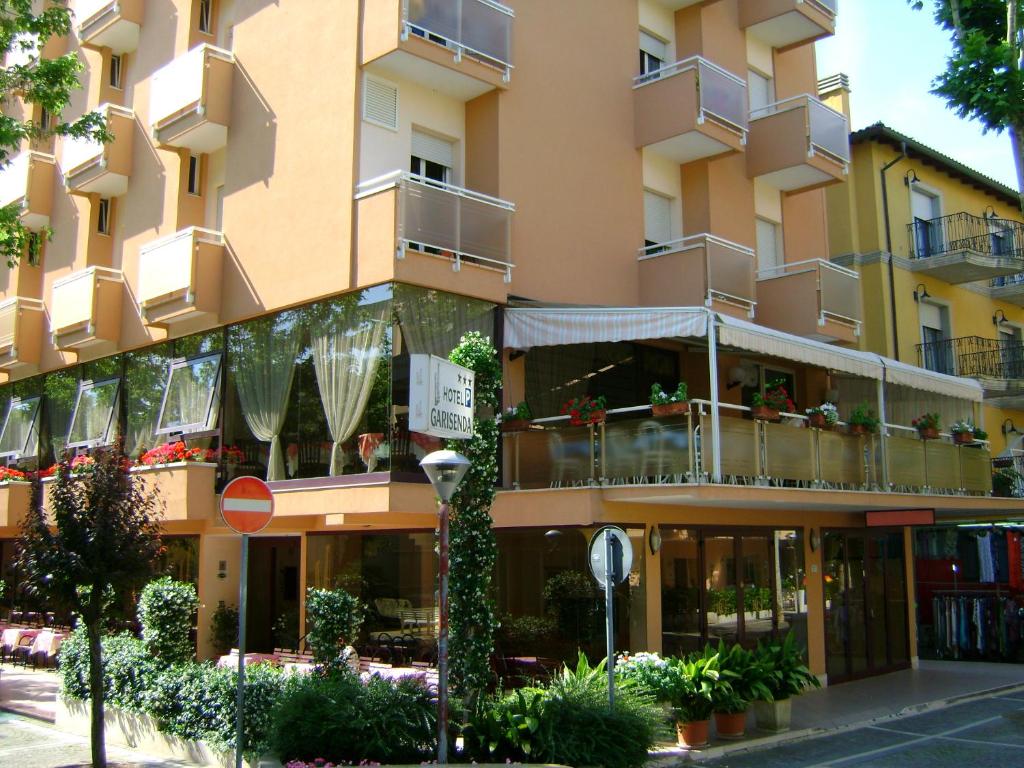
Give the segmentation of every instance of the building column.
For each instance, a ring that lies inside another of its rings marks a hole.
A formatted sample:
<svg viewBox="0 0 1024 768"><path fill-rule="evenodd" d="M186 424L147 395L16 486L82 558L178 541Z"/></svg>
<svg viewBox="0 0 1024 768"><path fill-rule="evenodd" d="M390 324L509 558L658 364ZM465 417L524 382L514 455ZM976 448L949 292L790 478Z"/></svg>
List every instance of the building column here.
<svg viewBox="0 0 1024 768"><path fill-rule="evenodd" d="M824 681L826 673L826 656L823 577L821 542L822 537L821 528L806 527L803 532L805 571L807 595L807 627L808 663L810 671ZM811 535L816 535L818 539L817 548L811 549Z"/></svg>
<svg viewBox="0 0 1024 768"><path fill-rule="evenodd" d="M307 581L307 552L308 532L303 532L300 536L300 547L299 576L298 580L299 586L299 607L298 634L299 638L305 637L306 631L306 603Z"/></svg>
<svg viewBox="0 0 1024 768"><path fill-rule="evenodd" d="M661 653L663 649L662 644L662 613L661 598L662 594L661 573L661 550L651 555L650 546L650 537L651 531L657 524L653 524L645 527L643 546L647 547L643 560L644 564L643 582L645 587L646 599L646 648L653 652Z"/></svg>
<svg viewBox="0 0 1024 768"><path fill-rule="evenodd" d="M213 658L215 653L212 643L211 622L220 602L230 605L237 605L239 593L239 573L241 550L240 537L236 535L217 535L201 534L199 541L198 596L199 600L197 634L197 659L202 660Z"/></svg>
<svg viewBox="0 0 1024 768"><path fill-rule="evenodd" d="M913 545L913 529L905 526L903 530L904 542L904 563L907 594L907 633L909 658L912 668L917 669L919 665L916 592Z"/></svg>

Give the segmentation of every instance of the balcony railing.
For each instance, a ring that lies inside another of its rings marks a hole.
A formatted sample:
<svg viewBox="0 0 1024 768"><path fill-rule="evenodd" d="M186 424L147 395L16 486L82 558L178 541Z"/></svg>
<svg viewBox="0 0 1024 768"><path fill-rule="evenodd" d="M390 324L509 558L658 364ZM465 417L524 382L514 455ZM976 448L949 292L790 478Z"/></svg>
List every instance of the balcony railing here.
<svg viewBox="0 0 1024 768"><path fill-rule="evenodd" d="M821 153L842 164L847 164L850 158L848 121L844 115L829 107L810 94L803 94L772 103L750 112L750 120L752 121L791 110L803 108L807 109L806 128L806 135L808 154Z"/></svg>
<svg viewBox="0 0 1024 768"><path fill-rule="evenodd" d="M149 119L155 136L160 142L189 148L201 152L211 152L224 146L230 117L234 57L231 52L208 44L201 44L175 59L155 73L151 79Z"/></svg>
<svg viewBox="0 0 1024 768"><path fill-rule="evenodd" d="M1024 271L1024 224L1010 220L985 218L964 212L960 212L928 220L917 220L908 225L908 233L912 257L920 259L965 251L988 256L1020 260Z"/></svg>
<svg viewBox="0 0 1024 768"><path fill-rule="evenodd" d="M78 0L75 6L75 17L78 38L85 45L110 48L113 53L120 54L133 51L137 48L141 24L144 16L144 0Z"/></svg>
<svg viewBox="0 0 1024 768"><path fill-rule="evenodd" d="M0 208L16 203L20 206L22 223L29 229L38 230L48 226L52 203L52 193L55 164L54 156L27 150L16 155L0 173Z"/></svg>
<svg viewBox="0 0 1024 768"><path fill-rule="evenodd" d="M700 56L694 56L665 66L660 69L634 78L634 88L642 87L688 71L697 71L698 124L710 119L737 133L745 139L748 122L748 103L746 81Z"/></svg>
<svg viewBox="0 0 1024 768"><path fill-rule="evenodd" d="M954 445L948 435L939 440L923 440L904 435L916 434L912 429L889 424L885 435L847 435L841 423L834 431L795 427L806 426L806 416L785 414L783 424L749 420L749 408L724 404L719 433L723 484L867 491L885 489L985 496L991 491L990 454L986 443L964 446ZM713 463L711 403L694 399L684 415L654 418L646 405L609 411L609 421L598 425L568 426L565 417L537 419L527 431L509 433L507 439L513 442L511 488L579 487L622 484L708 484Z"/></svg>
<svg viewBox="0 0 1024 768"><path fill-rule="evenodd" d="M76 272L54 282L51 306L50 329L57 348L78 348L105 341L115 341L119 338L121 316L123 284L122 273L115 269L93 266Z"/></svg>
<svg viewBox="0 0 1024 768"><path fill-rule="evenodd" d="M221 285L225 239L221 232L195 227L191 227L140 247L137 298L141 315L148 324L161 325L193 318L202 314L218 315L220 309Z"/></svg>
<svg viewBox="0 0 1024 768"><path fill-rule="evenodd" d="M755 255L753 249L704 233L643 247L638 252L638 260L646 266L662 266L656 281L666 290L678 289L679 293L671 296L663 295L656 302L664 301L666 305L700 305L711 306L716 300L742 309L752 316L755 305Z"/></svg>
<svg viewBox="0 0 1024 768"><path fill-rule="evenodd" d="M1009 379L1024 379L1024 343L1017 341L1005 341L973 336L946 339L917 345L919 365L930 370L951 375L974 378Z"/></svg>
<svg viewBox="0 0 1024 768"><path fill-rule="evenodd" d="M826 320L833 320L859 329L862 319L860 296L859 276L857 272L822 259L812 259L782 264L759 271L758 281L783 279L809 273L815 273L818 322L823 326ZM794 294L793 299L799 298Z"/></svg>
<svg viewBox="0 0 1024 768"><path fill-rule="evenodd" d="M397 187L399 193L397 224L397 258L403 258L407 247L428 255L452 260L454 271L459 270L464 262L502 271L509 281L513 264L511 250L511 230L515 203L417 175L398 171L361 183L357 189L357 199Z"/></svg>
<svg viewBox="0 0 1024 768"><path fill-rule="evenodd" d="M411 33L453 49L457 60L464 55L501 70L507 81L513 67L511 53L514 10L492 0L403 0L402 35L405 40Z"/></svg>

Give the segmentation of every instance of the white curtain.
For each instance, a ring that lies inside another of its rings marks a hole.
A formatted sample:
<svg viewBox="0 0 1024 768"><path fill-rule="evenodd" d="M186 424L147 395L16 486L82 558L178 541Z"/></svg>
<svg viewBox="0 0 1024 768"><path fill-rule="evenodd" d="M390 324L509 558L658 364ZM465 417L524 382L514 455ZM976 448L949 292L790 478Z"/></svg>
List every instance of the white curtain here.
<svg viewBox="0 0 1024 768"><path fill-rule="evenodd" d="M280 433L283 428L301 336L301 326L296 317L287 313L274 319L251 322L241 327L238 332L247 338L236 337L231 362L242 412L248 427L258 440L271 442L266 480L284 480L286 476L280 442Z"/></svg>
<svg viewBox="0 0 1024 768"><path fill-rule="evenodd" d="M323 406L333 442L330 463L330 475L343 474L342 443L350 437L359 424L371 393L382 352L381 342L390 318L390 307L386 302L372 307L351 308L339 321L323 322L311 329L311 345L316 376Z"/></svg>
<svg viewBox="0 0 1024 768"><path fill-rule="evenodd" d="M477 331L489 339L494 336L494 323L493 304L456 295L404 286L396 286L395 297L395 306L404 344L404 352L411 354L432 354L446 359L466 332Z"/></svg>

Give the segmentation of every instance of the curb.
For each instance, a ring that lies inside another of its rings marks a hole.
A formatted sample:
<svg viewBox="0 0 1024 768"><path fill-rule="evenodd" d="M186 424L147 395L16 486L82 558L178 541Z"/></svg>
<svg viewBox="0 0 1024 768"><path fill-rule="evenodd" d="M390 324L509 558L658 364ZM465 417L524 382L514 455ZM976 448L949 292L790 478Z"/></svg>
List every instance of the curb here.
<svg viewBox="0 0 1024 768"><path fill-rule="evenodd" d="M1015 683L908 706L894 713L841 725L808 728L777 734L772 734L726 744L719 744L705 748L691 750L679 747L667 748L652 754L646 764L647 768L670 768L686 763L697 763L719 758L731 754L754 752L782 745L858 729L911 716L940 710L948 707L1009 693L1024 692L1024 684Z"/></svg>

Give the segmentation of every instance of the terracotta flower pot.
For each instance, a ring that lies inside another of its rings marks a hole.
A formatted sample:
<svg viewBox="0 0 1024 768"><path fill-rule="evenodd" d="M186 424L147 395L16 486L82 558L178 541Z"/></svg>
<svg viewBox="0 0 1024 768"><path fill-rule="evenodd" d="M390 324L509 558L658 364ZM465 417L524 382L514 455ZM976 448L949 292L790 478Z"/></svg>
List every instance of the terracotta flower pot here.
<svg viewBox="0 0 1024 768"><path fill-rule="evenodd" d="M853 435L862 435L867 434L867 430L865 426L860 424L848 424L848 434Z"/></svg>
<svg viewBox="0 0 1024 768"><path fill-rule="evenodd" d="M510 419L501 423L501 432L513 432L524 431L528 429L531 422L525 419Z"/></svg>
<svg viewBox="0 0 1024 768"><path fill-rule="evenodd" d="M779 422L781 418L779 411L765 406L755 406L750 409L753 419L774 422Z"/></svg>
<svg viewBox="0 0 1024 768"><path fill-rule="evenodd" d="M703 720L694 722L680 723L676 723L678 741L679 745L691 748L701 747L706 746L709 742L709 720Z"/></svg>
<svg viewBox="0 0 1024 768"><path fill-rule="evenodd" d="M972 432L956 432L952 435L954 444L965 445L972 444L975 438Z"/></svg>
<svg viewBox="0 0 1024 768"><path fill-rule="evenodd" d="M833 424L828 423L825 415L820 413L816 413L808 415L808 423L810 427L825 430L830 430L833 428Z"/></svg>
<svg viewBox="0 0 1024 768"><path fill-rule="evenodd" d="M726 739L739 739L743 737L745 732L746 718L746 711L738 713L733 713L715 712L714 716L717 735L721 738Z"/></svg>
<svg viewBox="0 0 1024 768"><path fill-rule="evenodd" d="M658 404L652 404L651 408L653 416L660 417L684 414L687 412L689 404L686 400L672 403Z"/></svg>
<svg viewBox="0 0 1024 768"><path fill-rule="evenodd" d="M589 424L598 424L603 423L606 419L606 410L601 410L599 411L593 411L588 417L574 418L570 418L570 425L575 426L581 426Z"/></svg>
<svg viewBox="0 0 1024 768"><path fill-rule="evenodd" d="M926 427L924 428L918 428L919 435L922 440L934 440L939 438L939 432L938 428L932 427Z"/></svg>

